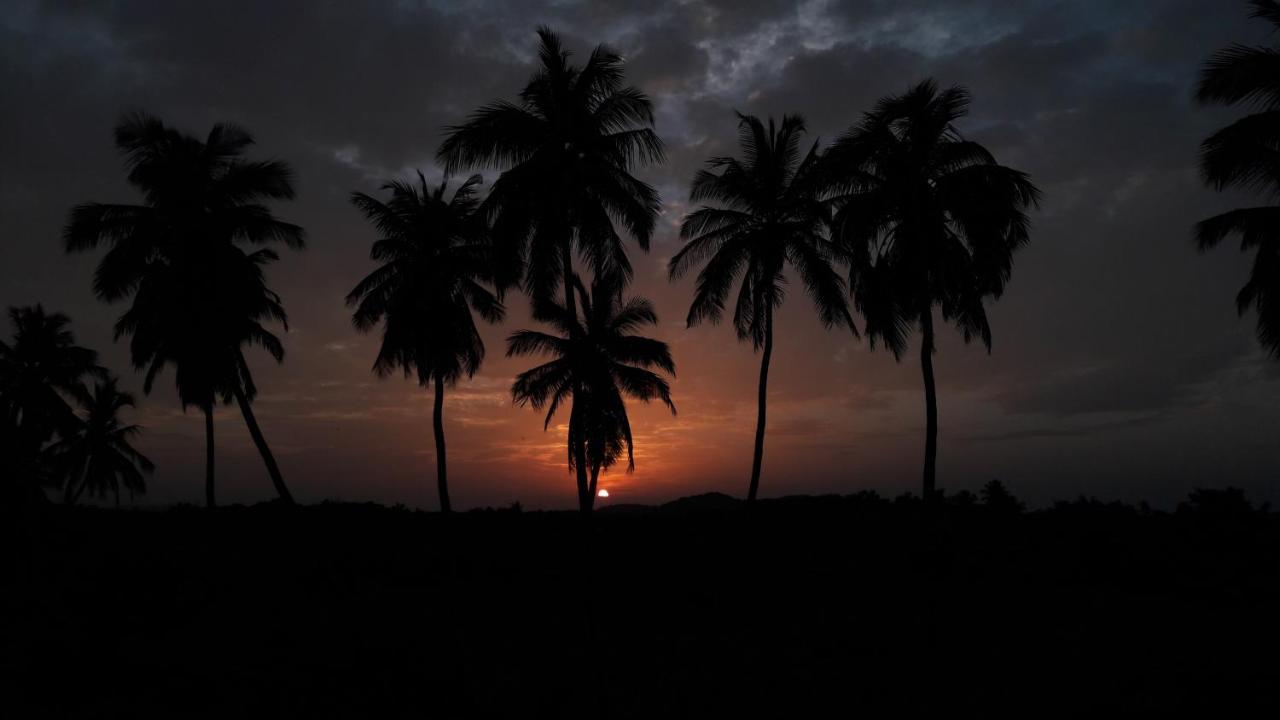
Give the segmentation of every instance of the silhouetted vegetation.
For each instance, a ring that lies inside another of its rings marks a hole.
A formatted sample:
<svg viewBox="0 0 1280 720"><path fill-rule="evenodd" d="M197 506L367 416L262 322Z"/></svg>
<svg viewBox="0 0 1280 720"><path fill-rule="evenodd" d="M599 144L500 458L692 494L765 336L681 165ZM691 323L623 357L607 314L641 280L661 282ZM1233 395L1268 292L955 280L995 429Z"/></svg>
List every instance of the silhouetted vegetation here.
<svg viewBox="0 0 1280 720"><path fill-rule="evenodd" d="M482 206L497 253L498 281L504 287L520 281L535 305L549 301L561 286L567 317L576 318L574 256L597 277L609 276L624 286L633 273L616 221L647 252L660 205L656 190L631 175L633 168L663 160L663 145L653 129L652 103L639 89L624 85L623 58L604 46L598 46L581 67L571 64L558 36L548 28L539 28L538 67L520 94L520 102L496 101L478 109L465 124L451 129L437 155L448 173L467 168L494 168L503 170ZM570 438L571 467L576 469L580 502L588 483L585 438ZM576 396L583 390L575 385L569 389ZM568 325L576 333L577 322Z"/></svg>
<svg viewBox="0 0 1280 720"><path fill-rule="evenodd" d="M589 292L575 277L575 287L580 302L576 311L546 299L535 304L535 318L552 326L560 335L531 330L519 330L508 338L508 355L547 354L553 359L518 375L511 389L516 403L546 410L544 429L549 426L558 409L567 400L571 404L567 435L569 469L575 471L583 461L589 466L589 481L584 472L577 472L579 511L590 514L595 501L599 472L612 466L626 449L629 470L634 468L633 438L625 403L626 395L647 402L657 398L675 413L668 383L650 368L674 374L676 368L666 343L632 334L635 329L658 323L651 303L641 298L624 299L617 279L600 274Z"/></svg>
<svg viewBox="0 0 1280 720"><path fill-rule="evenodd" d="M382 322L385 331L372 370L381 377L401 369L406 377L414 375L422 387L434 384L433 424L436 450L438 494L442 513L452 510L448 492L443 410L445 386L453 386L461 376L474 377L486 352L472 313L491 323L501 322L506 311L496 295L484 285L492 280L493 258L484 223L477 213L479 176L470 177L445 201L446 181L431 191L420 172L418 186L394 180L383 187L392 193L387 203L357 192L352 201L381 234L372 246L370 257L381 265L352 290L346 301L356 308L352 321L359 331L369 331Z"/></svg>
<svg viewBox="0 0 1280 720"><path fill-rule="evenodd" d="M835 241L849 260L855 306L863 315L869 342L881 341L898 359L905 352L909 336L917 326L921 333L921 361L926 399L926 433L922 494L931 498L936 485L937 403L932 357L935 351L934 311L938 308L943 319L958 326L966 343L977 337L990 349L992 338L984 306L986 298L999 298L1011 275L1013 253L1029 241L1028 208L1038 205L1040 193L1024 173L999 165L986 147L964 138L953 124L968 112L970 94L959 86L940 91L932 81L924 81L902 95L885 98L832 146L826 157L838 193L832 226Z"/></svg>
<svg viewBox="0 0 1280 720"><path fill-rule="evenodd" d="M545 412L544 431L567 402L566 453L584 523L567 513L485 508L445 521L408 509L330 503L292 508L292 496L252 411L257 391L244 351L254 344L282 363L285 346L269 327L287 316L263 269L280 258L268 244L302 249L304 229L276 218L268 204L294 198L294 174L286 162L246 160L252 137L234 124L216 124L202 140L140 113L120 121L114 139L141 203L76 205L62 236L68 253L104 249L92 282L99 300L130 303L115 325L148 392L169 367L183 408L197 406L206 420L206 507L215 507L214 407L236 401L282 504L112 512L76 504L144 493L154 464L133 445L141 428L123 416L136 402L74 337L67 317L36 306L8 309L13 336L0 344L0 572L14 581L0 596L1 705L18 717L221 716L480 717L821 717L855 708L877 714L1050 714L1190 712L1215 717L1280 710L1275 664L1241 650L1271 651L1280 640L1273 611L1280 598L1280 518L1236 489L1197 489L1171 513L1084 497L1032 512L1000 479L949 495L937 487L936 318L992 349L986 303L1002 296L1041 194L1026 174L1004 166L955 127L970 109L968 91L927 80L881 101L828 148L805 141L805 121L738 115L738 157L710 157L693 178L669 279L698 272L686 324L718 323L732 303L734 333L761 354L752 468L745 501L715 492L654 506L595 506L599 473L636 460L627 400L660 401L674 414L670 346L638 333L658 323L652 303L631 293L627 237L647 253L662 204L637 171L664 160L649 97L627 83L623 57L601 45L576 66L555 32L540 27L537 66L514 101L492 101L449 130L437 155L446 175L487 168L500 173L486 195L479 174L456 186L391 179L385 200L355 192L351 200L376 232L369 256L379 265L345 296L357 331L383 330L373 373L402 373L431 391L440 511L451 513L444 425L445 390L478 373L486 352L477 321L503 322L507 292L522 291L545 330L521 329L507 337L507 355L545 357L513 380L512 401ZM797 278L827 329L864 335L900 360L918 329L927 431L920 495L759 498L775 316ZM1205 140L1200 167L1212 188L1280 193L1280 50L1231 45L1205 65L1197 99L1256 111ZM1259 341L1280 356L1280 206L1234 209L1196 226L1201 250L1237 235L1256 258L1238 309L1257 309ZM1254 15L1280 27L1280 1L1253 0ZM63 507L46 502L45 488L60 490Z"/></svg>
<svg viewBox="0 0 1280 720"><path fill-rule="evenodd" d="M733 324L739 340L750 339L755 350L762 352L758 391L758 415L748 501L756 500L761 470L766 422L767 383L774 336L774 313L784 300L785 270L789 267L800 276L824 325L854 328L846 299L846 285L830 264L835 254L824 230L829 211L821 199L825 191L816 142L805 153L801 144L806 125L799 116L785 116L778 127L771 119L767 126L756 117L739 115L739 143L742 158L714 158L692 180L690 202L712 202L687 215L680 232L687 244L670 260L670 276L676 280L703 262L686 322L691 326L705 320L715 323L720 321L734 284L741 282L734 305Z"/></svg>
<svg viewBox="0 0 1280 720"><path fill-rule="evenodd" d="M1236 209L1202 221L1194 232L1200 251L1212 249L1231 236L1240 238L1242 251L1254 251L1254 261L1248 282L1236 296L1237 307L1241 316L1252 307L1257 311L1257 336L1270 355L1280 357L1280 231L1280 208L1273 201L1280 188L1280 167L1273 160L1280 133L1280 51L1272 47L1253 47L1235 44L1217 52L1204 67L1196 96L1202 104L1243 105L1256 111L1214 134L1203 143L1200 166L1205 182L1218 191L1237 189L1257 192L1273 202L1257 207ZM1252 0L1253 17L1266 20L1280 30L1280 4L1274 0Z"/></svg>
<svg viewBox="0 0 1280 720"><path fill-rule="evenodd" d="M144 392L149 392L158 374L168 365L175 366L175 383L184 409L192 404L204 411L206 422L206 504L215 506L213 410L216 401L236 402L281 500L293 500L250 406L257 392L242 348L256 344L281 363L285 347L263 323L287 321L280 298L266 286L262 267L279 258L269 247L250 251L243 248L278 242L296 250L304 247L304 230L274 217L263 202L293 198L292 170L282 161L247 161L241 157L254 140L246 130L231 124L216 124L203 141L182 133L148 115L126 117L115 129L116 146L125 157L129 183L143 196L143 205L85 203L72 209L63 237L69 253L107 247L94 277L94 291L101 300L112 303L132 298L132 304L115 325L116 339L128 336L134 368L145 371Z"/></svg>

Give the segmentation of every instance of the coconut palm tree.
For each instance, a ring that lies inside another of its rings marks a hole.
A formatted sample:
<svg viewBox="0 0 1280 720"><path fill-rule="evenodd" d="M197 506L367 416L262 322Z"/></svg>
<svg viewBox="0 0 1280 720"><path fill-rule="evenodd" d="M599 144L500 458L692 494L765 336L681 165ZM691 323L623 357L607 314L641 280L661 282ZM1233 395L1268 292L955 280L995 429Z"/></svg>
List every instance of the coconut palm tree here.
<svg viewBox="0 0 1280 720"><path fill-rule="evenodd" d="M1024 173L999 165L984 146L963 138L953 124L967 113L971 97L959 86L940 91L932 81L924 81L901 95L885 98L830 148L826 163L838 195L834 198L833 237L852 268L851 285L856 308L863 314L870 342L881 341L900 359L913 327L922 331L921 360L926 399L926 439L923 478L923 496L933 498L935 486L937 404L932 359L935 348L934 311L939 308L943 319L958 326L966 343L977 337L991 350L991 332L983 305L986 298L999 298L1011 275L1013 253L1029 240L1028 208L1038 205L1040 193Z"/></svg>
<svg viewBox="0 0 1280 720"><path fill-rule="evenodd" d="M92 392L82 387L76 390L76 399L85 414L73 431L50 446L49 451L55 464L65 476L64 501L73 505L85 490L96 496L104 496L109 492L113 493L118 507L121 484L131 495L144 493L146 489L144 475L153 472L154 464L132 446L131 441L142 431L139 425L123 423L119 416L122 409L136 406L132 394L119 390L116 379L112 378L96 384Z"/></svg>
<svg viewBox="0 0 1280 720"><path fill-rule="evenodd" d="M622 240L614 224L619 223L647 252L660 206L657 191L632 175L633 168L662 161L663 145L653 130L652 103L642 91L624 84L623 58L601 44L580 68L572 64L557 35L545 26L539 30L539 65L515 102L497 101L481 107L462 125L451 127L438 155L447 172L487 168L503 170L482 207L495 241L499 288L505 288L520 280L535 302L547 301L560 284L568 314L576 317L573 262L576 254L595 274L629 278L632 271ZM586 465L586 458L576 458L577 466Z"/></svg>
<svg viewBox="0 0 1280 720"><path fill-rule="evenodd" d="M66 315L59 313L46 313L40 304L28 307L10 307L8 312L13 334L10 342L0 341L0 436L0 469L13 486L7 489L16 496L38 494L38 485L51 479L42 451L53 437L70 434L78 423L71 402L82 390L86 378L105 377L106 370L97 364L97 353L77 345Z"/></svg>
<svg viewBox="0 0 1280 720"><path fill-rule="evenodd" d="M1218 191L1236 188L1260 192L1272 199L1280 188L1280 170L1272 160L1280 137L1280 48L1247 46L1236 44L1220 50L1204 65L1196 99L1203 104L1242 105L1255 111L1214 134L1203 143L1200 165L1205 182ZM1206 252L1231 236L1239 237L1242 251L1254 250L1254 261L1249 280L1237 295L1237 308L1242 316L1251 306L1257 310L1257 336L1272 357L1280 357L1280 206L1274 203L1233 210L1197 223L1195 234L1199 249ZM1280 3L1273 0L1254 0L1252 17L1263 18L1280 29Z"/></svg>
<svg viewBox="0 0 1280 720"><path fill-rule="evenodd" d="M629 470L634 468L633 437L626 410L626 396L646 402L659 398L675 414L669 384L654 369L674 375L675 366L666 343L633 334L635 330L658 322L651 304L642 298L622 299L620 279L602 276L594 282L589 294L576 277L572 283L581 305L580 316L553 300L540 301L535 308L535 318L550 325L559 335L531 330L519 330L508 338L507 356L550 355L553 359L518 375L511 390L516 403L546 410L544 430L564 402L571 402L567 439L569 468L576 473L580 512L591 513L599 471L612 465L626 448Z"/></svg>
<svg viewBox="0 0 1280 720"><path fill-rule="evenodd" d="M126 117L116 128L114 141L127 160L128 180L143 196L143 204L85 204L73 209L63 237L69 253L108 247L95 273L94 290L101 300L112 303L132 297L132 305L116 326L117 339L129 335L134 366L147 372L143 390L149 393L156 375L169 365L175 366L175 383L183 406L196 405L206 416L206 503L215 506L213 412L216 402L236 400L278 495L287 503L293 500L251 407L256 390L242 349L256 343L281 362L284 348L262 323L286 320L279 298L265 284L261 266L279 258L270 248L248 252L248 247L277 242L298 250L304 246L304 230L273 216L265 202L293 198L292 170L282 161L248 161L242 156L254 140L246 131L232 124L216 124L203 140L180 132L152 117L140 114Z"/></svg>
<svg viewBox="0 0 1280 720"><path fill-rule="evenodd" d="M766 419L767 384L774 337L774 313L784 300L787 268L801 279L825 326L845 326L857 333L847 305L845 283L832 266L833 249L825 233L826 209L822 201L823 186L816 141L806 153L800 147L806 126L800 116L785 116L779 126L771 119L767 126L756 117L738 114L741 158L714 158L693 179L690 202L711 202L688 215L680 231L686 245L670 259L670 276L674 281L701 264L687 322L690 327L704 321L719 323L734 284L740 283L734 306L733 324L739 340L750 340L755 350L762 353L758 391L758 413L748 501L756 500L762 464Z"/></svg>
<svg viewBox="0 0 1280 720"><path fill-rule="evenodd" d="M451 127L438 155L448 172L469 168L495 168L503 171L485 203L484 211L493 221L493 236L503 252L503 286L515 281L523 265L525 289L532 295L544 299L561 284L567 308L576 301L572 289L573 259L576 254L594 271L630 278L631 268L615 220L647 251L659 209L657 191L631 174L634 167L662 161L663 145L653 130L652 102L640 90L624 85L623 58L602 45L596 48L582 67L572 65L559 39L549 28L539 28L539 66L520 94L519 102L497 101L479 108L463 125Z"/></svg>
<svg viewBox="0 0 1280 720"><path fill-rule="evenodd" d="M414 374L422 387L434 384L433 420L437 463L437 482L441 511L450 513L443 414L445 386L453 386L461 376L473 377L483 361L485 348L473 315L495 324L503 319L505 310L497 296L483 285L492 280L492 255L482 219L477 213L476 189L483 179L473 175L446 200L447 180L431 190L420 172L418 185L395 180L382 186L392 194L387 203L360 192L353 195L352 202L376 228L380 236L373 244L370 258L382 264L351 291L346 302L355 308L353 325L364 333L383 323L383 338L372 370L382 377L401 369L406 377Z"/></svg>

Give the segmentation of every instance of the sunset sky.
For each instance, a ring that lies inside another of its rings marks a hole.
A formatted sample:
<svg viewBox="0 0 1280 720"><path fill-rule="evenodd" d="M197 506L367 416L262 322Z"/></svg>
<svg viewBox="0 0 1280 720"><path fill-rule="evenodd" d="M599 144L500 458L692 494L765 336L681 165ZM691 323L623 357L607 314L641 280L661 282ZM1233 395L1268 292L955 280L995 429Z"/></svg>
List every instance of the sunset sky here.
<svg viewBox="0 0 1280 720"><path fill-rule="evenodd" d="M327 498L436 506L430 394L409 381L370 374L378 337L356 335L342 298L373 266L367 257L374 234L347 199L420 167L432 179L442 130L488 100L514 97L530 73L537 24L553 26L580 57L603 41L627 56L629 80L652 96L669 160L641 174L662 193L664 212L649 255L631 244L635 293L653 299L678 366L674 419L660 406L632 405L637 470L604 475L611 502L655 502L712 489L743 496L750 468L758 357L725 326L683 327L693 284L665 279L692 174L708 156L735 153L735 110L762 115L804 114L813 136L831 140L881 97L928 77L971 88L975 108L960 128L1008 165L1028 172L1046 194L1007 294L990 308L995 349L964 346L955 330L943 330L936 365L940 396L939 486L955 491L998 478L1035 505L1083 494L1169 506L1193 486L1241 485L1257 500L1280 502L1280 367L1258 351L1251 316L1238 319L1233 301L1250 263L1231 246L1200 256L1190 240L1192 223L1244 200L1206 190L1196 171L1198 142L1235 115L1191 103L1198 66L1223 44L1275 39L1234 0L965 0L572 2L40 2L9 0L0 14L0 306L41 303L71 316L76 335L140 393L124 347L112 344L111 325L123 308L96 302L89 285L98 255L65 256L58 238L69 208L78 202L136 202L110 139L121 113L141 108L200 136L216 121L238 121L257 135L252 157L286 159L298 171L298 199L275 207L278 215L308 229L309 248L285 254L269 275L291 315L283 366L253 354L260 421L295 495L309 502ZM918 491L925 411L916 348L901 363L847 334L823 330L798 287L783 308L773 362L762 494ZM541 413L511 404L509 384L532 360L504 358L505 335L533 325L523 295L508 296L509 320L486 330L488 357L479 375L449 393L446 409L451 489L456 506L571 507L575 501L560 425L543 432ZM146 503L200 502L203 482L203 426L200 413L180 411L169 374L135 414L148 431L139 444L158 464ZM271 487L236 408L218 411L219 496L227 502L268 499Z"/></svg>

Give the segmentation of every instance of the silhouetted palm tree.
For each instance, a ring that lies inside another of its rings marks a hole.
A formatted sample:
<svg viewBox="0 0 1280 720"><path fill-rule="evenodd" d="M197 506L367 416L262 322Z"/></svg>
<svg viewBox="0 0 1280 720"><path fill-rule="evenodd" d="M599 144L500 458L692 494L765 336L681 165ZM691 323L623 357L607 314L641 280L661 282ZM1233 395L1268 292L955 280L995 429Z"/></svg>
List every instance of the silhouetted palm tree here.
<svg viewBox="0 0 1280 720"><path fill-rule="evenodd" d="M631 268L615 220L647 251L660 206L657 191L631 174L632 167L662 161L662 143L653 130L652 103L641 90L624 85L623 58L602 45L596 48L582 67L571 65L558 37L548 28L540 27L539 66L522 91L519 102L496 101L478 109L463 126L452 127L438 154L447 172L486 167L504 170L482 206L498 250L498 285L505 288L522 275L525 289L536 301L548 300L558 284L563 286L564 305L570 316L576 316L573 282L575 252L595 274L630 278Z"/></svg>
<svg viewBox="0 0 1280 720"><path fill-rule="evenodd" d="M18 494L38 493L38 484L51 480L41 451L54 436L71 434L78 420L69 401L82 391L87 377L106 377L106 370L97 364L97 353L76 344L74 336L68 328L70 318L60 313L46 313L40 304L33 307L10 307L8 312L13 334L11 342L0 341L0 430L4 436L0 448L6 481L16 485L9 489Z"/></svg>
<svg viewBox="0 0 1280 720"><path fill-rule="evenodd" d="M662 161L662 143L652 129L652 105L644 92L624 85L623 58L602 45L597 47L582 67L571 65L558 37L546 27L539 28L539 67L521 93L519 103L497 101L479 108L464 125L452 127L438 154L449 172L467 168L495 168L503 171L484 204L484 211L493 221L493 234L505 257L503 285L513 281L523 260L525 288L533 296L545 299L561 283L567 308L573 309L572 260L576 253L592 271L628 278L632 270L614 222L618 221L646 252L660 206L656 191L630 174L634 166Z"/></svg>
<svg viewBox="0 0 1280 720"><path fill-rule="evenodd" d="M718 206L702 206L684 220L680 236L688 242L670 261L670 277L675 280L705 261L697 279L696 293L686 320L691 327L705 319L715 323L720 320L733 285L741 279L732 320L739 340L751 339L754 349L762 352L758 394L758 415L748 501L756 500L762 461L766 416L767 381L773 345L773 315L784 299L785 271L789 267L801 278L823 323L829 327L840 325L856 330L848 309L845 283L831 265L832 247L825 234L826 211L821 198L823 188L816 142L805 154L800 147L805 124L799 116L784 116L780 127L770 120L767 127L756 117L739 115L739 141L742 157L709 159L709 170L699 170L692 183L691 202L711 201Z"/></svg>
<svg viewBox="0 0 1280 720"><path fill-rule="evenodd" d="M632 334L642 326L658 323L650 302L639 298L623 301L619 279L601 275L588 293L578 280L572 281L581 303L581 317L551 299L538 302L534 317L552 326L559 335L530 330L514 332L508 339L508 356L546 354L554 359L520 374L513 385L513 397L518 404L546 410L544 430L565 400L572 402L567 437L569 469L576 472L580 511L588 514L593 507L596 482L600 470L614 463L625 445L631 469L634 465L632 434L624 403L627 396L646 402L658 398L675 413L668 383L651 368L674 374L675 366L666 343Z"/></svg>
<svg viewBox="0 0 1280 720"><path fill-rule="evenodd" d="M247 161L241 156L254 139L243 129L231 124L216 124L204 140L180 133L148 115L132 115L120 123L115 130L116 145L126 157L129 182L143 194L144 205L85 204L74 208L64 235L67 251L84 251L103 244L109 248L97 269L93 286L99 298L110 303L132 296L132 305L116 326L117 338L129 334L134 365L147 371L143 390L149 393L156 375L169 364L176 366L175 380L182 404L200 407L206 418L206 503L214 506L213 408L218 400L237 402L279 496L288 503L293 500L250 406L257 392L243 354L244 344L259 344L279 362L284 357L282 344L262 323L286 318L278 297L266 287L261 266L279 257L267 248L248 253L242 246L279 242L296 249L304 247L304 230L274 217L263 201L293 198L292 170L282 161Z"/></svg>
<svg viewBox="0 0 1280 720"><path fill-rule="evenodd" d="M85 490L96 496L103 496L112 491L118 506L121 484L133 495L146 492L144 474L151 474L155 465L132 446L131 441L142 430L138 425L122 423L119 414L124 408L136 406L132 394L118 390L117 379L112 378L96 384L92 393L83 387L76 389L76 398L85 414L73 431L53 444L49 449L53 461L65 477L64 502L74 504Z"/></svg>
<svg viewBox="0 0 1280 720"><path fill-rule="evenodd" d="M382 264L347 295L348 304L356 307L352 322L362 333L384 323L383 339L372 370L383 377L399 368L408 377L413 373L423 388L434 382L435 401L433 415L437 463L437 482L442 512L450 512L443 419L444 390L464 375L471 378L479 368L486 352L473 316L473 310L488 322L501 322L505 310L495 295L482 284L491 280L492 256L482 219L475 213L479 202L474 192L482 180L479 175L469 178L446 201L444 181L432 192L420 172L418 186L397 181L382 186L392 193L387 203L358 192L351 199L382 236L372 245L371 258Z"/></svg>
<svg viewBox="0 0 1280 720"><path fill-rule="evenodd" d="M1262 192L1273 199L1280 186L1280 168L1273 160L1280 137L1280 49L1273 47L1254 47L1235 44L1217 52L1204 67L1196 97L1202 104L1243 105L1257 110L1209 137L1202 145L1201 168L1205 181L1217 191L1235 188ZM1280 205L1274 204L1236 209L1202 221L1196 227L1196 240L1201 252L1213 248L1232 235L1240 237L1242 251L1255 250L1254 261L1249 280L1237 295L1237 309L1242 315L1252 306L1257 310L1257 337L1273 357L1280 357ZM1252 17L1265 19L1280 29L1280 4L1274 0L1254 0Z"/></svg>
<svg viewBox="0 0 1280 720"><path fill-rule="evenodd" d="M922 490L926 498L934 497L938 406L931 358L935 350L934 308L940 308L943 319L956 324L967 343L977 336L990 350L991 334L983 303L987 297L998 298L1010 277L1013 253L1030 239L1027 209L1039 203L1039 192L1025 174L999 165L985 147L962 137L952 124L968 112L969 92L956 86L939 92L933 81L925 81L899 96L885 98L830 148L827 158L839 195L834 199L833 237L850 263L852 292L872 343L879 339L900 359L914 326L922 332L921 359L926 399L926 440Z"/></svg>

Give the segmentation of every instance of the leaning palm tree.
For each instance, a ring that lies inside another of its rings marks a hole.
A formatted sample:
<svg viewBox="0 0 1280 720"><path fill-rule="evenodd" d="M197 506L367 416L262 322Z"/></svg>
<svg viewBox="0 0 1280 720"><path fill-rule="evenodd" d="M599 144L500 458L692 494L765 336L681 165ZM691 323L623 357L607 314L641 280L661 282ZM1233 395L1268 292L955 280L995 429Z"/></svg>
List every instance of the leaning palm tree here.
<svg viewBox="0 0 1280 720"><path fill-rule="evenodd" d="M245 247L277 242L298 250L304 246L303 229L275 218L264 202L293 198L292 169L281 161L247 161L242 156L254 139L243 129L231 124L216 124L204 140L186 135L147 115L130 115L115 130L116 145L125 156L129 181L144 197L141 205L86 204L73 209L63 236L68 252L107 247L94 278L94 290L101 300L112 303L132 297L132 305L116 326L117 338L129 335L134 366L147 372L143 390L149 393L156 375L169 365L175 366L175 382L183 408L194 404L204 412L206 429L206 503L214 506L213 409L218 402L236 401L279 496L288 503L293 500L251 408L255 390L242 347L259 344L280 362L284 348L262 323L285 320L279 298L267 288L260 267L278 257L268 248L249 252Z"/></svg>
<svg viewBox="0 0 1280 720"><path fill-rule="evenodd" d="M1038 205L1040 193L1025 174L998 164L986 147L963 138L952 124L968 112L969 92L956 86L940 92L932 81L923 82L901 95L884 99L830 148L826 161L836 190L833 236L851 266L851 290L873 345L879 339L900 359L913 326L922 331L921 360L926 399L926 438L922 494L934 497L937 429L937 404L932 359L935 348L934 309L939 308L944 320L957 324L966 342L979 337L990 351L991 333L983 304L986 297L999 298L1010 277L1013 253L1029 240L1028 208Z"/></svg>
<svg viewBox="0 0 1280 720"><path fill-rule="evenodd" d="M1255 111L1209 137L1202 145L1201 168L1205 181L1217 191L1235 188L1258 191L1273 199L1280 188L1280 169L1273 160L1280 137L1280 48L1247 46L1235 44L1217 52L1204 67L1196 97L1202 104L1243 105ZM1202 221L1196 227L1196 241L1201 251L1210 250L1232 235L1240 238L1242 251L1255 250L1254 261L1249 280L1237 295L1237 311L1243 315L1252 305L1257 311L1257 336L1272 357L1280 357L1280 205L1273 204L1233 210ZM1280 29L1280 3L1275 0L1253 0L1253 17L1264 19Z"/></svg>
<svg viewBox="0 0 1280 720"><path fill-rule="evenodd" d="M71 402L83 388L87 377L105 377L105 370L97 364L97 353L76 344L74 336L68 328L70 318L60 313L46 313L41 305L30 307L11 307L8 312L13 332L11 342L0 341L0 446L2 468L7 480L22 486L11 488L15 494L29 495L38 492L38 485L50 479L42 451L51 439L72 433L78 423Z"/></svg>
<svg viewBox="0 0 1280 720"><path fill-rule="evenodd" d="M670 261L670 278L678 279L702 262L686 324L692 327L704 320L719 323L734 284L741 280L734 307L733 323L739 340L751 340L754 350L762 352L758 390L758 413L748 501L756 500L762 464L766 419L767 383L774 338L774 314L785 297L786 272L789 267L802 281L826 327L845 326L857 333L846 300L846 284L832 266L833 249L824 232L827 212L822 201L823 188L816 142L806 153L800 148L806 125L800 116L785 116L779 126L770 120L767 127L758 118L739 114L740 158L714 158L693 179L690 202L711 201L689 215L681 227L681 237L688 242Z"/></svg>
<svg viewBox="0 0 1280 720"><path fill-rule="evenodd" d="M95 384L94 390L78 389L76 398L84 413L75 430L48 448L54 463L64 475L64 503L74 504L86 489L91 495L102 496L113 493L118 507L121 484L131 495L144 493L146 489L144 475L153 472L155 464L133 447L132 440L142 431L139 425L123 423L119 416L123 409L136 406L132 394L119 390L116 379L112 378Z"/></svg>
<svg viewBox="0 0 1280 720"><path fill-rule="evenodd" d="M634 468L633 439L624 401L627 396L646 402L659 398L674 413L669 384L653 368L674 375L676 369L666 343L633 334L633 330L658 323L650 302L637 298L623 301L619 279L603 276L593 283L590 294L575 277L572 283L581 305L581 317L551 299L537 303L534 316L553 327L559 334L528 330L517 331L508 338L508 356L547 354L553 359L518 375L511 389L516 403L546 410L544 430L565 401L571 402L567 439L569 469L576 473L579 508L583 514L591 513L599 471L615 463L625 446L629 469Z"/></svg>
<svg viewBox="0 0 1280 720"><path fill-rule="evenodd" d="M380 377L401 369L406 377L414 374L422 387L434 384L433 420L437 463L437 482L441 512L450 513L443 415L445 386L454 386L461 376L474 377L486 353L472 311L493 324L502 320L505 311L497 296L483 285L491 280L492 261L483 223L477 213L476 187L483 181L478 175L468 179L446 200L446 181L431 190L420 172L418 185L397 181L382 186L392 194L387 203L360 192L353 195L353 203L375 227L381 237L372 244L371 258L382 264L348 294L347 303L355 308L353 325L363 333L383 323L383 337L373 369Z"/></svg>

